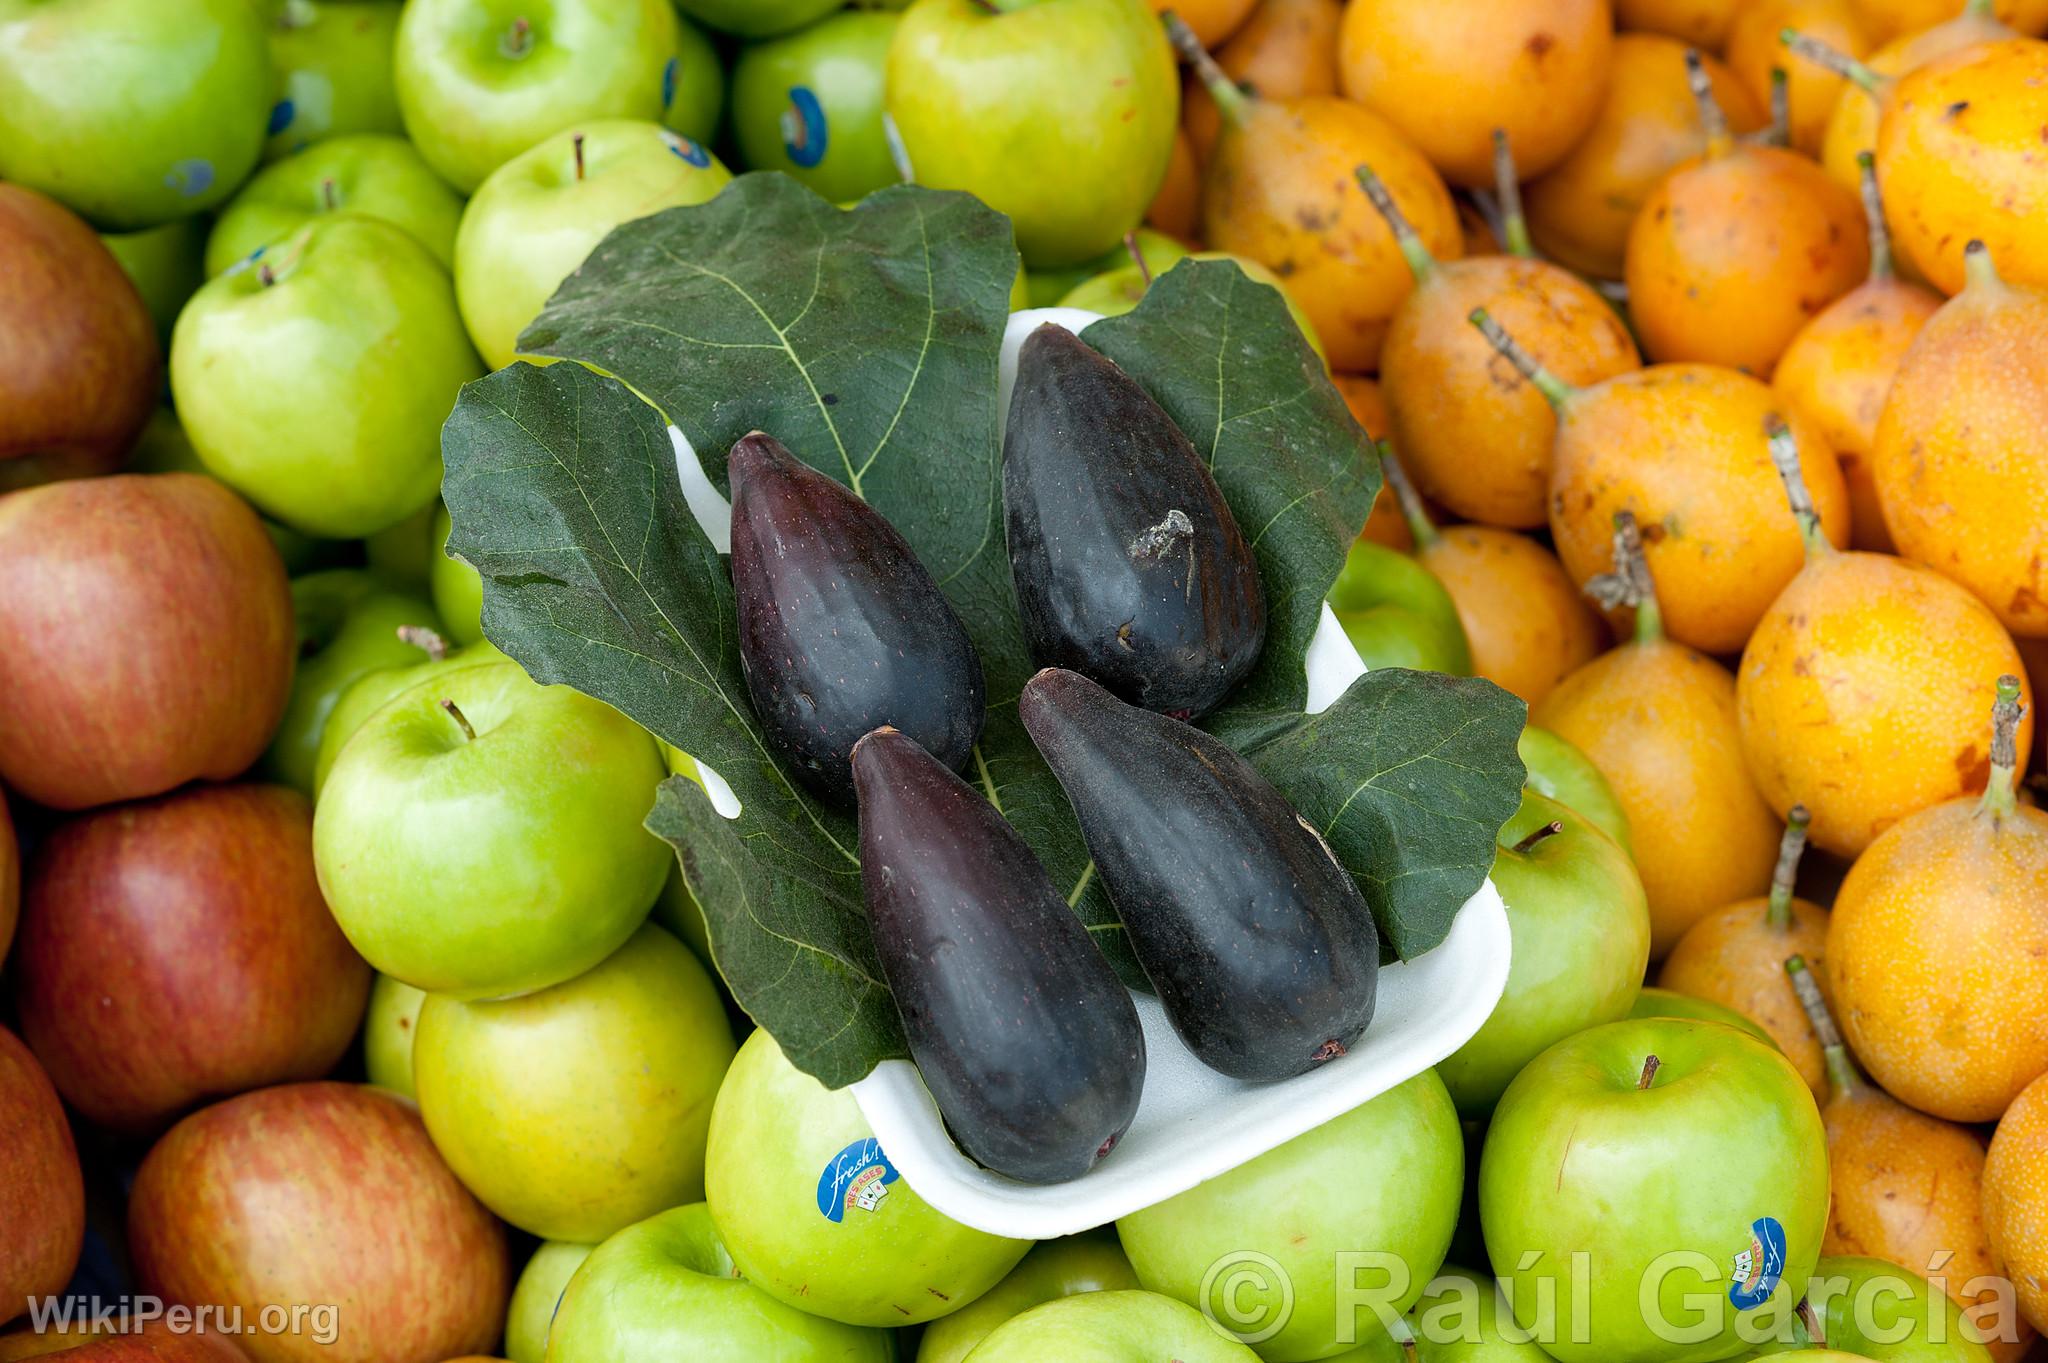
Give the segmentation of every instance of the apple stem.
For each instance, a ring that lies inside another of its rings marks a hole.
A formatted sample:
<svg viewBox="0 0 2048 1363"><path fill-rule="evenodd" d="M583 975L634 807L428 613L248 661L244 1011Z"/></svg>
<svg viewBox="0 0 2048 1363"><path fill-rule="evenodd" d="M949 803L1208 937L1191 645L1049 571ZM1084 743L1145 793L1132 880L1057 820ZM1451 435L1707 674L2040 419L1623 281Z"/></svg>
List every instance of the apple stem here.
<svg viewBox="0 0 2048 1363"><path fill-rule="evenodd" d="M476 732L454 700L444 698L438 703L455 722L463 734L466 740L473 741L477 738Z"/></svg>
<svg viewBox="0 0 2048 1363"><path fill-rule="evenodd" d="M1494 168L1499 217L1505 239L1504 243L1508 254L1522 258L1534 258L1536 253L1529 232L1523 208L1516 167L1507 130L1498 127L1493 130Z"/></svg>
<svg viewBox="0 0 2048 1363"><path fill-rule="evenodd" d="M1510 850L1518 854L1526 854L1539 844L1551 837L1563 833L1563 825L1561 821L1553 821L1536 828L1512 846Z"/></svg>
<svg viewBox="0 0 2048 1363"><path fill-rule="evenodd" d="M1769 120L1764 128L1758 131L1750 140L1756 145L1781 148L1790 148L1790 106L1789 73L1783 65L1773 65L1770 73Z"/></svg>
<svg viewBox="0 0 2048 1363"><path fill-rule="evenodd" d="M1637 1087L1639 1091L1645 1091L1651 1088L1662 1064L1660 1057L1653 1053L1647 1056L1643 1064Z"/></svg>
<svg viewBox="0 0 2048 1363"><path fill-rule="evenodd" d="M1132 230L1124 235L1123 244L1128 254L1135 264L1145 284L1149 288L1153 281L1153 273L1138 241L1136 231Z"/></svg>
<svg viewBox="0 0 2048 1363"><path fill-rule="evenodd" d="M1685 57L1689 87L1698 108L1700 123L1707 141L1706 156L1711 159L1726 154L1733 145L1725 115L1713 93L1711 79L1704 65L1704 59L1697 49L1688 48Z"/></svg>
<svg viewBox="0 0 2048 1363"><path fill-rule="evenodd" d="M1823 1051L1831 1085L1837 1098L1860 1095L1867 1088L1867 1082L1848 1051L1815 977L1804 958L1795 954L1784 961L1784 968L1796 996Z"/></svg>
<svg viewBox="0 0 2048 1363"><path fill-rule="evenodd" d="M1660 609L1635 518L1632 512L1624 509L1614 514L1613 570L1596 576L1585 585L1585 593L1605 610L1632 608L1635 613L1634 643L1646 645L1663 639Z"/></svg>
<svg viewBox="0 0 2048 1363"><path fill-rule="evenodd" d="M1386 484L1393 492L1398 507L1418 547L1427 547L1439 541L1440 533L1430 518L1420 496L1398 458L1390 441L1380 440L1375 445Z"/></svg>
<svg viewBox="0 0 2048 1363"><path fill-rule="evenodd" d="M1373 207L1385 221L1417 283L1426 282L1435 271L1436 262L1386 188L1369 165L1361 164L1354 169L1355 178Z"/></svg>
<svg viewBox="0 0 2048 1363"><path fill-rule="evenodd" d="M1543 366L1493 319L1484 308L1476 308L1467 316L1470 323L1478 329L1492 347L1501 355L1557 409L1565 407L1580 391Z"/></svg>
<svg viewBox="0 0 2048 1363"><path fill-rule="evenodd" d="M2011 814L2015 805L2015 781L2018 769L2017 730L2026 709L2020 702L2020 681L2016 675L2007 674L1998 677L1992 716L1993 729L1990 752L1991 772L1980 807L1996 820Z"/></svg>
<svg viewBox="0 0 2048 1363"><path fill-rule="evenodd" d="M257 273L261 287L268 288L274 286L276 282L276 272L268 262L258 262Z"/></svg>
<svg viewBox="0 0 2048 1363"><path fill-rule="evenodd" d="M1780 40L1793 54L1846 79L1873 96L1880 94L1891 81L1862 62L1824 42L1787 26L1780 31Z"/></svg>
<svg viewBox="0 0 2048 1363"><path fill-rule="evenodd" d="M585 134L580 131L572 135L572 142L576 180L581 183L585 178Z"/></svg>
<svg viewBox="0 0 2048 1363"><path fill-rule="evenodd" d="M1765 918L1769 926L1780 931L1788 930L1792 924L1791 909L1798 868L1806 843L1810 817L1807 807L1796 803L1788 813L1786 827L1782 836Z"/></svg>
<svg viewBox="0 0 2048 1363"><path fill-rule="evenodd" d="M532 27L529 19L523 16L514 19L499 43L502 56L515 59L524 57L532 48Z"/></svg>
<svg viewBox="0 0 2048 1363"><path fill-rule="evenodd" d="M1824 1325L1808 1299L1802 1298L1797 1308L1797 1313L1809 1336L1808 1342L1819 1348L1825 1348L1828 1342Z"/></svg>
<svg viewBox="0 0 2048 1363"><path fill-rule="evenodd" d="M1867 149L1858 153L1859 183L1870 247L1871 265L1868 279L1879 282L1892 280L1896 271L1891 240L1875 166L1874 153Z"/></svg>
<svg viewBox="0 0 2048 1363"><path fill-rule="evenodd" d="M1249 98L1220 67L1195 34L1175 12L1167 10L1161 16L1172 45L1181 58L1192 67L1216 104L1224 120L1233 126L1242 126L1248 114Z"/></svg>
<svg viewBox="0 0 2048 1363"><path fill-rule="evenodd" d="M1800 531L1808 560L1812 561L1833 553L1833 547L1824 534L1801 467L1796 440L1781 416L1773 411L1766 419L1765 426L1771 459L1785 487L1788 504Z"/></svg>
<svg viewBox="0 0 2048 1363"><path fill-rule="evenodd" d="M328 212L335 212L338 207L338 191L335 179L331 176L322 178L321 185L321 197L324 210Z"/></svg>
<svg viewBox="0 0 2048 1363"><path fill-rule="evenodd" d="M430 628L413 625L402 625L397 628L396 635L400 641L418 648L427 653L430 661L437 662L443 661L451 650L445 638Z"/></svg>
<svg viewBox="0 0 2048 1363"><path fill-rule="evenodd" d="M1981 239L1974 239L1967 243L1964 252L1964 259L1967 286L1974 287L2002 284L1986 244Z"/></svg>

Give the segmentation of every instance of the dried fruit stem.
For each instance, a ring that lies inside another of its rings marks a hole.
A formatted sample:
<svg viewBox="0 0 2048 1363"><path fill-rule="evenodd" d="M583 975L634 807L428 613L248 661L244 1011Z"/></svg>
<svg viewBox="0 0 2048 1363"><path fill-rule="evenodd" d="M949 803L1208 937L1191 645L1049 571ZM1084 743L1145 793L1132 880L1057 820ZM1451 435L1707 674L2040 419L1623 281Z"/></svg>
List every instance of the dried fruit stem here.
<svg viewBox="0 0 2048 1363"><path fill-rule="evenodd" d="M447 640L427 626L404 625L397 628L396 635L400 641L418 648L427 653L430 661L439 662L445 659L450 651Z"/></svg>
<svg viewBox="0 0 2048 1363"><path fill-rule="evenodd" d="M1987 246L1980 240L1972 240L1965 246L1964 257L1967 286L1979 287L2001 283Z"/></svg>
<svg viewBox="0 0 2048 1363"><path fill-rule="evenodd" d="M1153 280L1152 270L1137 239L1136 230L1124 234L1123 243L1126 251L1135 264L1145 285L1149 288Z"/></svg>
<svg viewBox="0 0 2048 1363"><path fill-rule="evenodd" d="M439 701L439 705L456 723L466 740L473 741L477 738L476 732L454 700L445 698Z"/></svg>
<svg viewBox="0 0 2048 1363"><path fill-rule="evenodd" d="M1170 10L1161 15L1171 43L1182 59L1192 67L1215 102L1225 121L1233 126L1242 126L1249 111L1249 99L1213 59L1196 35L1177 14Z"/></svg>
<svg viewBox="0 0 2048 1363"><path fill-rule="evenodd" d="M1895 267L1891 240L1875 169L1874 153L1869 150L1858 152L1859 182L1870 246L1871 264L1869 278L1874 281L1885 281L1894 277Z"/></svg>
<svg viewBox="0 0 2048 1363"><path fill-rule="evenodd" d="M1789 74L1782 65L1771 68L1770 115L1769 122L1756 139L1760 145L1784 148L1790 147L1790 107Z"/></svg>
<svg viewBox="0 0 2048 1363"><path fill-rule="evenodd" d="M1637 1086L1639 1090L1647 1090L1651 1088L1662 1063L1660 1057L1654 1054L1649 1054L1645 1059L1640 1075Z"/></svg>
<svg viewBox="0 0 2048 1363"><path fill-rule="evenodd" d="M1888 78L1876 72L1860 61L1826 43L1788 27L1780 31L1780 41L1796 55L1850 81L1873 96L1878 95L1889 82Z"/></svg>
<svg viewBox="0 0 2048 1363"><path fill-rule="evenodd" d="M1504 128L1494 128L1493 135L1495 181L1499 213L1508 253L1521 258L1534 258L1535 252L1523 209L1515 163L1508 134Z"/></svg>
<svg viewBox="0 0 2048 1363"><path fill-rule="evenodd" d="M2017 675L2007 674L1998 678L1992 716L1993 729L1990 752L1991 774L1980 806L1996 818L2012 813L2015 802L2015 781L2018 767L2017 730L2026 708L2020 704L2020 683Z"/></svg>
<svg viewBox="0 0 2048 1363"><path fill-rule="evenodd" d="M1825 537L1801 468L1796 440L1781 417L1774 413L1765 419L1771 458L1785 487L1789 506L1799 526L1809 560L1833 552L1833 547Z"/></svg>
<svg viewBox="0 0 2048 1363"><path fill-rule="evenodd" d="M1819 987L1818 981L1801 955L1793 955L1784 962L1784 968L1796 995L1823 1050L1831 1083L1837 1097L1859 1094L1867 1084L1849 1053Z"/></svg>
<svg viewBox="0 0 2048 1363"><path fill-rule="evenodd" d="M331 176L322 178L320 189L323 207L327 212L334 212L338 206L338 191L335 179Z"/></svg>
<svg viewBox="0 0 2048 1363"><path fill-rule="evenodd" d="M1563 825L1561 821L1552 821L1535 829L1514 844L1510 850L1518 854L1526 854L1542 842L1563 832Z"/></svg>
<svg viewBox="0 0 2048 1363"><path fill-rule="evenodd" d="M1396 502L1417 546L1422 547L1435 543L1440 535L1389 441L1379 441L1376 447L1385 481L1394 494Z"/></svg>
<svg viewBox="0 0 2048 1363"><path fill-rule="evenodd" d="M585 180L586 170L584 145L585 141L585 133L577 132L572 137L575 179L579 182Z"/></svg>
<svg viewBox="0 0 2048 1363"><path fill-rule="evenodd" d="M1481 333L1492 347L1509 361L1556 408L1562 408L1580 391L1548 370L1491 318L1484 308L1472 310L1467 318Z"/></svg>
<svg viewBox="0 0 2048 1363"><path fill-rule="evenodd" d="M1706 70L1702 56L1696 49L1688 48L1685 55L1689 87L1697 104L1702 128L1707 142L1706 155L1711 158L1725 154L1733 146L1725 116L1713 94L1711 80Z"/></svg>
<svg viewBox="0 0 2048 1363"><path fill-rule="evenodd" d="M522 16L515 18L500 40L499 47L501 55L514 59L524 57L532 48L532 27L528 18Z"/></svg>
<svg viewBox="0 0 2048 1363"><path fill-rule="evenodd" d="M1386 222L1418 284L1425 281L1435 272L1436 263L1384 185L1368 165L1362 164L1355 168L1355 177L1368 199Z"/></svg>
<svg viewBox="0 0 2048 1363"><path fill-rule="evenodd" d="M1791 926L1791 907L1799 864L1806 844L1810 819L1809 812L1804 805L1794 805L1787 815L1787 824L1782 837L1767 907L1767 921L1774 929L1785 930Z"/></svg>
<svg viewBox="0 0 2048 1363"><path fill-rule="evenodd" d="M1654 584L1643 552L1639 530L1633 513L1623 509L1614 515L1614 567L1609 573L1596 576L1586 584L1585 593L1604 609L1632 608L1635 613L1634 641L1640 645L1662 640L1661 612L1655 595Z"/></svg>

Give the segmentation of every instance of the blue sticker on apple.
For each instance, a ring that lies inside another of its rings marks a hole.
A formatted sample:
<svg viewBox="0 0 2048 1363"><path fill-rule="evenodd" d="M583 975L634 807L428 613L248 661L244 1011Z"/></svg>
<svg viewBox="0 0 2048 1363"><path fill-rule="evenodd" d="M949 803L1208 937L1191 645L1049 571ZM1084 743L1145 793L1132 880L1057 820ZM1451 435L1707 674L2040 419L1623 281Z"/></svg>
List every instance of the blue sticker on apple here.
<svg viewBox="0 0 2048 1363"><path fill-rule="evenodd" d="M847 1144L822 1170L817 1187L817 1204L821 1214L834 1223L842 1223L850 1209L873 1213L886 1195L888 1186L900 1176L873 1137Z"/></svg>
<svg viewBox="0 0 2048 1363"><path fill-rule="evenodd" d="M671 131L664 130L661 135L671 152L687 163L698 168L708 167L711 162L710 153L693 140Z"/></svg>
<svg viewBox="0 0 2048 1363"><path fill-rule="evenodd" d="M194 197L207 191L214 183L215 171L211 162L199 157L176 162L165 175L164 184L187 197Z"/></svg>
<svg viewBox="0 0 2048 1363"><path fill-rule="evenodd" d="M290 126L295 116L295 104L289 97L280 100L274 105L269 117L268 126L268 135L275 136Z"/></svg>
<svg viewBox="0 0 2048 1363"><path fill-rule="evenodd" d="M1783 1226L1774 1218L1766 1217L1753 1222L1749 1244L1734 1257L1729 1300L1739 1310L1752 1310L1768 1301L1780 1283L1786 1258L1786 1238Z"/></svg>
<svg viewBox="0 0 2048 1363"><path fill-rule="evenodd" d="M815 93L809 87L797 86L788 90L789 104L780 117L780 130L785 149L791 161L799 167L808 168L818 165L826 153L828 145L828 127L826 115Z"/></svg>
<svg viewBox="0 0 2048 1363"><path fill-rule="evenodd" d="M679 59L671 56L665 64L662 72L661 95L662 107L666 110L672 106L676 91L679 67Z"/></svg>

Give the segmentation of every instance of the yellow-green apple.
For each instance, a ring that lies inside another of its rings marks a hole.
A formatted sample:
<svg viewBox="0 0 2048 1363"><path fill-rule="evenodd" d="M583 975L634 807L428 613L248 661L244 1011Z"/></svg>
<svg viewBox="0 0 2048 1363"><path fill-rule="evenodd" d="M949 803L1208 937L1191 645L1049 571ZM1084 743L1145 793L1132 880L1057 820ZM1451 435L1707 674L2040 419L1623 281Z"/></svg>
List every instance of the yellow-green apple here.
<svg viewBox="0 0 2048 1363"><path fill-rule="evenodd" d="M274 83L261 10L249 0L0 0L0 178L48 192L102 228L127 232L197 213L224 200L254 167L264 142Z"/></svg>
<svg viewBox="0 0 2048 1363"><path fill-rule="evenodd" d="M665 75L664 96L668 106L661 122L684 137L707 144L717 136L725 106L726 76L723 58L708 36L694 22L678 16L678 54Z"/></svg>
<svg viewBox="0 0 2048 1363"><path fill-rule="evenodd" d="M387 582L405 589L425 592L429 590L430 556L436 548L433 538L436 520L442 509L438 500L405 520L365 538L363 543L366 566Z"/></svg>
<svg viewBox="0 0 2048 1363"><path fill-rule="evenodd" d="M593 1250L595 1246L550 1241L541 1243L529 1258L514 1287L507 1315L504 1348L509 1363L544 1363L550 1327L567 1284Z"/></svg>
<svg viewBox="0 0 2048 1363"><path fill-rule="evenodd" d="M566 686L539 686L514 662L453 668L393 698L369 717L341 748L317 800L313 839L321 887L340 927L373 967L432 993L490 999L533 992L575 977L611 955L642 924L668 872L672 852L641 826L665 771L653 739L617 711Z"/></svg>
<svg viewBox="0 0 2048 1363"><path fill-rule="evenodd" d="M605 119L575 123L502 164L482 183L464 211L455 245L455 282L459 307L475 346L492 369L512 362L518 337L564 280L614 227L670 207L707 202L730 180L728 172L704 147L651 121Z"/></svg>
<svg viewBox="0 0 2048 1363"><path fill-rule="evenodd" d="M0 1238L0 1326L27 1310L31 1298L50 1296L62 1290L71 1277L80 1253L85 1221L83 1180L71 1130L57 1093L31 1052L13 1033L0 1026L0 1223L9 1229Z"/></svg>
<svg viewBox="0 0 2048 1363"><path fill-rule="evenodd" d="M1175 1363L1256 1363L1262 1355L1222 1333L1199 1311L1174 1298L1143 1290L1118 1290L1062 1297L1035 1307L1002 1323L966 1357L968 1363L1149 1363L1166 1358Z"/></svg>
<svg viewBox="0 0 2048 1363"><path fill-rule="evenodd" d="M1026 289L1029 307L1057 306L1065 296L1084 282L1134 264L1131 248L1137 247L1137 256L1154 275L1162 274L1190 253L1189 247L1179 239L1150 227L1139 227L1130 236L1092 258L1069 266L1035 268L1028 273Z"/></svg>
<svg viewBox="0 0 2048 1363"><path fill-rule="evenodd" d="M1626 852L1586 817L1525 787L1519 810L1501 827L1491 878L1506 904L1512 947L1509 977L1502 998L1478 1032L1438 1067L1463 1116L1485 1116L1523 1066L1552 1044L1585 1028L1626 1018L1641 987L1650 947L1650 921L1642 883Z"/></svg>
<svg viewBox="0 0 2048 1363"><path fill-rule="evenodd" d="M1429 570L1408 555L1361 537L1350 546L1345 562L1327 598L1351 645L1369 669L1395 667L1468 675L1472 669L1469 644L1448 592Z"/></svg>
<svg viewBox="0 0 2048 1363"><path fill-rule="evenodd" d="M437 610L445 624L450 638L459 644L468 645L481 641L482 582L479 572L464 560L448 555L446 546L453 522L444 506L436 513L433 532L433 551L430 556L428 574L430 589Z"/></svg>
<svg viewBox="0 0 2048 1363"><path fill-rule="evenodd" d="M102 234L102 240L135 285L152 317L161 346L166 349L179 311L204 280L203 256L210 220L202 214L131 232Z"/></svg>
<svg viewBox="0 0 2048 1363"><path fill-rule="evenodd" d="M264 159L275 160L329 137L353 133L401 133L403 129L393 78L393 48L402 7L401 0L281 0L270 31L269 48L278 84L277 99L271 110Z"/></svg>
<svg viewBox="0 0 2048 1363"><path fill-rule="evenodd" d="M332 1339L324 1329L245 1334L239 1338L254 1363L331 1363L340 1359L431 1363L487 1348L498 1340L511 1279L505 1230L460 1183L437 1154L413 1105L375 1086L316 1082L260 1089L202 1109L179 1122L152 1148L136 1175L128 1206L128 1244L141 1290L178 1305L236 1310L252 1322L271 1304L334 1305Z"/></svg>
<svg viewBox="0 0 2048 1363"><path fill-rule="evenodd" d="M23 1035L70 1106L94 1123L125 1132L151 1133L199 1103L269 1084L323 1077L347 1051L362 1018L371 974L338 930L319 893L312 864L310 805L300 793L274 785L197 785L151 800L89 812L56 827L36 848L25 884L17 988Z"/></svg>
<svg viewBox="0 0 2048 1363"><path fill-rule="evenodd" d="M246 264L209 281L188 304L174 331L170 364L173 395L188 436L208 470L274 518L306 534L354 539L390 526L428 505L439 492L440 431L461 386L483 372L462 328L449 277L426 249L399 227L368 217L335 214L309 223Z"/></svg>
<svg viewBox="0 0 2048 1363"><path fill-rule="evenodd" d="M1518 737L1518 753L1525 766L1526 787L1577 812L1613 839L1627 853L1633 848L1627 816L1605 777L1581 750L1550 730L1529 724Z"/></svg>
<svg viewBox="0 0 2048 1363"><path fill-rule="evenodd" d="M566 982L519 998L471 1002L429 995L420 1014L414 1052L414 1079L423 1118L438 1147L465 1185L504 1220L544 1239L592 1244L665 1208L702 1200L705 1138L713 1099L735 1050L719 993L694 955L671 934L649 923L602 963Z"/></svg>
<svg viewBox="0 0 2048 1363"><path fill-rule="evenodd" d="M455 669L511 661L487 641L451 651L445 638L430 634L407 636L416 649L411 663L368 673L344 690L330 714L322 733L314 770L313 794L317 804L328 775L345 744L374 712L403 692Z"/></svg>
<svg viewBox="0 0 2048 1363"><path fill-rule="evenodd" d="M714 1105L706 1157L706 1197L717 1228L741 1274L768 1295L793 1307L848 1324L881 1327L922 1323L946 1314L990 1289L1020 1260L1032 1242L999 1237L957 1223L933 1209L898 1175L848 1090L830 1090L791 1063L767 1030L756 1030L741 1046Z"/></svg>
<svg viewBox="0 0 2048 1363"><path fill-rule="evenodd" d="M1518 1324L1536 1332L1559 1363L1687 1363L1731 1357L1745 1346L1741 1331L1767 1333L1790 1314L1818 1257L1830 1204L1825 1134L1811 1090L1783 1054L1718 1022L1639 1018L1591 1028L1557 1043L1522 1069L1496 1107L1482 1157L1478 1198L1488 1253L1509 1292Z"/></svg>
<svg viewBox="0 0 2048 1363"><path fill-rule="evenodd" d="M900 178L882 123L883 67L898 20L894 13L847 11L792 33L742 48L732 74L732 131L748 169L783 171L834 202L855 200Z"/></svg>
<svg viewBox="0 0 2048 1363"><path fill-rule="evenodd" d="M1762 1026L1744 1015L1721 1004L1656 986L1646 986L1641 991L1628 1016L1635 1018L1677 1018L1715 1022L1744 1032L1776 1049L1776 1042Z"/></svg>
<svg viewBox="0 0 2048 1363"><path fill-rule="evenodd" d="M1376 1355L1362 1351L1338 1356L1332 1363L1547 1363L1548 1355L1515 1326L1509 1307L1495 1280L1447 1264L1409 1313L1408 1327L1416 1351L1410 1356L1398 1351Z"/></svg>
<svg viewBox="0 0 2048 1363"><path fill-rule="evenodd" d="M260 170L222 210L206 243L205 272L209 278L223 273L263 248L282 241L308 223L335 212L375 218L405 230L445 268L452 268L455 236L464 203L402 137L365 133L328 139Z"/></svg>
<svg viewBox="0 0 2048 1363"><path fill-rule="evenodd" d="M398 31L395 68L398 98L407 131L429 163L462 193L472 193L498 166L576 121L621 118L660 122L668 110L678 72L679 21L668 0L410 0Z"/></svg>
<svg viewBox="0 0 2048 1363"><path fill-rule="evenodd" d="M1139 225L1166 172L1178 123L1179 85L1173 55L1154 9L1141 0L920 0L904 13L887 57L885 102L919 184L971 192L1010 217L1028 267L1071 265L1101 254Z"/></svg>
<svg viewBox="0 0 2048 1363"><path fill-rule="evenodd" d="M277 551L249 506L211 478L170 472L57 482L0 497L0 779L31 800L65 810L157 794L192 779L230 779L260 756L287 701L294 651L289 587Z"/></svg>
<svg viewBox="0 0 2048 1363"><path fill-rule="evenodd" d="M1420 1296L1446 1256L1464 1187L1464 1147L1456 1108L1435 1071L1426 1071L1347 1113L1185 1193L1126 1216L1116 1223L1123 1246L1144 1286L1193 1305L1241 1338L1253 1338L1262 1357L1275 1363L1322 1358L1378 1336ZM1211 1270L1223 1260L1249 1267L1255 1279Z"/></svg>
<svg viewBox="0 0 2048 1363"><path fill-rule="evenodd" d="M678 8L694 19L711 28L743 38L760 39L790 32L814 23L841 6L844 0L678 0Z"/></svg>
<svg viewBox="0 0 2048 1363"><path fill-rule="evenodd" d="M418 1017L426 997L425 992L386 975L378 974L374 977L364 1018L363 1045L367 1081L417 1101L413 1059Z"/></svg>
<svg viewBox="0 0 2048 1363"><path fill-rule="evenodd" d="M1821 1259L1804 1285L1806 1300L1830 1349L1850 1351L1842 1356L1885 1363L1992 1363L1993 1353L1978 1338L1960 1307L1930 1280L1913 1271L1873 1257L1833 1256ZM1804 1318L1749 1356L1789 1360L1805 1357L1811 1333Z"/></svg>
<svg viewBox="0 0 2048 1363"><path fill-rule="evenodd" d="M929 1324L920 1342L915 1363L961 1363L985 1337L1010 1318L1050 1301L1080 1293L1137 1290L1138 1278L1113 1235L1100 1230L1037 1244L1000 1283L964 1307Z"/></svg>
<svg viewBox="0 0 2048 1363"><path fill-rule="evenodd" d="M17 185L0 186L0 374L0 468L21 463L18 481L40 480L30 466L89 474L110 471L126 456L156 404L162 373L161 351L146 303L117 260L85 222L50 197Z"/></svg>

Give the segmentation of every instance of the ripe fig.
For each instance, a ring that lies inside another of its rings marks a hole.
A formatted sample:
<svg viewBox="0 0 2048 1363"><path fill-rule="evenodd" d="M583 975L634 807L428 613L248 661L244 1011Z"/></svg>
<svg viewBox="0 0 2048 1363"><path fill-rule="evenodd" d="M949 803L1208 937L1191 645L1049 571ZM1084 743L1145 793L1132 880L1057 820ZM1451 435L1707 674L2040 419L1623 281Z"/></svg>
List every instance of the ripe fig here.
<svg viewBox="0 0 2048 1363"><path fill-rule="evenodd" d="M1169 415L1130 377L1067 330L1050 323L1038 327L1021 349L1003 449L1003 487L1008 548L1025 634L1037 663L1082 671L1136 704L1187 719L1211 711L1256 662L1265 637L1267 606L1252 553L1205 464Z"/></svg>
<svg viewBox="0 0 2048 1363"><path fill-rule="evenodd" d="M986 703L981 662L964 627L907 542L882 516L838 482L804 464L775 439L757 430L735 443L728 458L733 511L731 564L736 600L741 663L752 704L773 749L816 795L844 809L854 802L848 762L855 743L877 727L892 724L953 769L963 769L981 732Z"/></svg>
<svg viewBox="0 0 2048 1363"><path fill-rule="evenodd" d="M987 1168L1026 1183L1055 1183L1083 1175L1119 1141L1136 1111L1145 1071L1145 1043L1132 999L1028 847L995 807L906 735L883 727L856 744L851 768L859 799L859 838L866 902L874 945L920 1071L960 1148Z"/></svg>
<svg viewBox="0 0 2048 1363"><path fill-rule="evenodd" d="M1095 863L1141 963L1177 1033L1201 1061L1234 1079L1257 1081L1288 1079L1349 1050L1373 1016L1379 960L1378 934L1369 907L1321 837L1240 755L1199 729L1123 703L1083 676L1053 667L1037 674L1021 692L1019 715L1073 805Z"/></svg>

